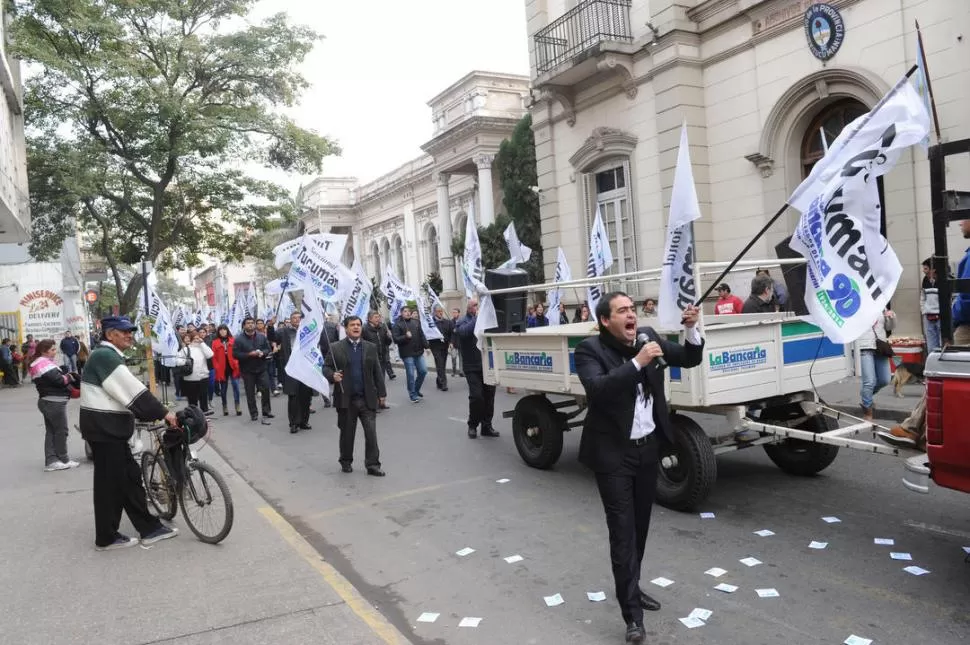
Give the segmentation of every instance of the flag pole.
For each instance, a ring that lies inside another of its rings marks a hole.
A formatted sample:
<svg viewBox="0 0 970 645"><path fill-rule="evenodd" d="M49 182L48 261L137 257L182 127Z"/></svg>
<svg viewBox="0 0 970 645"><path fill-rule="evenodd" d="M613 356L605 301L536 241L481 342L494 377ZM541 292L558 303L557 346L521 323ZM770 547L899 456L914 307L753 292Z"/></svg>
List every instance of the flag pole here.
<svg viewBox="0 0 970 645"><path fill-rule="evenodd" d="M941 139L941 135L938 114L929 73L928 68L928 62L926 58L919 24L917 19L915 22L918 44L918 60L922 60L927 91L929 96L934 127L938 144Z"/></svg>
<svg viewBox="0 0 970 645"><path fill-rule="evenodd" d="M740 252L711 284L695 303L695 307L701 307L703 303L707 298L745 255L781 216L789 206L787 200L760 230L746 245ZM906 73L904 78L908 78L919 69L917 65L913 65ZM871 114L885 101L889 94L868 113Z"/></svg>

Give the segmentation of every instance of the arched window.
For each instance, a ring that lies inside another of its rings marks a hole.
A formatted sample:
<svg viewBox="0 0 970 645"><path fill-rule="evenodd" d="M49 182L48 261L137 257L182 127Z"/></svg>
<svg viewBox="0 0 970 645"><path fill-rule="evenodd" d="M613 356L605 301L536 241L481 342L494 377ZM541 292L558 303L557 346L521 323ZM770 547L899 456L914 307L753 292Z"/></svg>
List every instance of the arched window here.
<svg viewBox="0 0 970 645"><path fill-rule="evenodd" d="M455 223L453 229L453 233L455 237L464 237L467 221L467 214L463 211L457 214L455 219Z"/></svg>
<svg viewBox="0 0 970 645"><path fill-rule="evenodd" d="M847 125L870 110L865 105L856 99L852 98L846 98L830 104L824 108L819 113L811 122L804 135L800 151L802 171L803 177L807 177L816 163L824 156L824 148L822 142L822 132L824 132L826 146L831 144ZM877 187L880 200L881 233L886 236L886 219L883 177L878 177L877 182Z"/></svg>
<svg viewBox="0 0 970 645"><path fill-rule="evenodd" d="M386 267L392 264L391 253L391 246L389 241L385 239L382 244L381 263L380 270L382 276Z"/></svg>
<svg viewBox="0 0 970 645"><path fill-rule="evenodd" d="M380 280L383 272L380 263L380 252L376 242L372 242L370 246L370 251L371 277L376 277L377 280Z"/></svg>
<svg viewBox="0 0 970 645"><path fill-rule="evenodd" d="M398 277L406 282L408 279L405 275L404 264L403 243L400 235L396 235L394 239L393 248L393 264Z"/></svg>
<svg viewBox="0 0 970 645"><path fill-rule="evenodd" d="M440 273L440 268L437 230L433 224L429 224L426 230L426 238L427 252L426 256L427 262L427 273Z"/></svg>

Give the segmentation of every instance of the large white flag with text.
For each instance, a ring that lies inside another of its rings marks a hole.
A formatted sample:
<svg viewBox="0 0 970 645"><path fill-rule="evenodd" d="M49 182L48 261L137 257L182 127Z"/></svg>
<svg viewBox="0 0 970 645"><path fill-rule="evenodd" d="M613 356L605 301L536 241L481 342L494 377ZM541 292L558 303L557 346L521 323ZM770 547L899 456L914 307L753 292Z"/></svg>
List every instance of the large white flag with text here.
<svg viewBox="0 0 970 645"><path fill-rule="evenodd" d="M352 270L355 276L352 287L345 292L340 315L341 326L345 318L352 316L359 317L365 324L370 304L370 300L373 289L372 284L359 261L355 259L354 265Z"/></svg>
<svg viewBox="0 0 970 645"><path fill-rule="evenodd" d="M344 234L321 233L316 234L306 234L302 237L293 239L276 246L273 250L274 256L274 264L278 269L296 260L302 246L308 243L313 243L321 250L322 254L337 260L341 258L345 249L348 236Z"/></svg>
<svg viewBox="0 0 970 645"><path fill-rule="evenodd" d="M519 264L524 264L530 260L532 253L532 249L522 244L517 235L515 228L514 223L510 222L503 233L510 255L510 259L503 264L501 268L513 268Z"/></svg>
<svg viewBox="0 0 970 645"><path fill-rule="evenodd" d="M465 249L462 260L462 267L463 279L467 298L472 298L477 293L482 293L486 290L483 282L484 272L481 247L476 224L474 218L474 211L471 206L467 215L465 237Z"/></svg>
<svg viewBox="0 0 970 645"><path fill-rule="evenodd" d="M389 264L385 269L384 278L381 287L388 303L390 316L389 325L396 323L402 309L406 306L408 301L416 301L415 295L412 289L403 283L393 270Z"/></svg>
<svg viewBox="0 0 970 645"><path fill-rule="evenodd" d="M417 301L422 330L427 340L442 340L443 336L435 323L427 301L424 297L419 295Z"/></svg>
<svg viewBox="0 0 970 645"><path fill-rule="evenodd" d="M597 205L594 222L590 234L589 250L587 268L587 278L595 278L600 276L610 269L614 261L606 230L599 205ZM588 300L588 306L594 317L596 306L603 294L602 287L596 285L587 288Z"/></svg>
<svg viewBox="0 0 970 645"><path fill-rule="evenodd" d="M846 126L804 182L795 191L787 203L803 212L789 246L807 259L807 273L805 301L812 319L832 342L852 342L873 325L896 289L902 268L888 241L880 233L881 212L876 179L892 169L904 149L922 141L930 131L929 117L918 94L904 77L871 111Z"/></svg>
<svg viewBox="0 0 970 645"><path fill-rule="evenodd" d="M549 295L549 307L545 314L550 325L560 325L560 305L562 298L562 289L553 289ZM568 265L563 249L558 246L557 253L557 261L555 279L555 283L567 282L572 280L571 271Z"/></svg>
<svg viewBox="0 0 970 645"><path fill-rule="evenodd" d="M318 299L318 295L307 289L304 293L302 306L303 316L296 335L296 345L293 349L285 367L286 374L305 384L312 389L322 393L329 393L329 383L323 375L323 359L319 345L322 332L324 328L324 317L323 306Z"/></svg>
<svg viewBox="0 0 970 645"><path fill-rule="evenodd" d="M692 222L701 216L691 167L686 122L682 127L669 210L668 227L661 277L658 308L659 323L662 329L680 329L683 309L693 303L696 297L696 286L694 282L694 246Z"/></svg>

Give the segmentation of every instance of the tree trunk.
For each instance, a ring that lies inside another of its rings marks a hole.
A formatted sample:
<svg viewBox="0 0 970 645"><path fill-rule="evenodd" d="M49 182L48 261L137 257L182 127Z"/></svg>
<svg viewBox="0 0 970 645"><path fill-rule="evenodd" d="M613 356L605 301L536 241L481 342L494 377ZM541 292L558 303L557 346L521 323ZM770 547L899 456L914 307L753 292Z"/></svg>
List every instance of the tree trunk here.
<svg viewBox="0 0 970 645"><path fill-rule="evenodd" d="M142 291L143 279L139 266L139 269L132 278L124 291L123 295L119 299L119 308L122 315L129 315L133 317L144 296Z"/></svg>

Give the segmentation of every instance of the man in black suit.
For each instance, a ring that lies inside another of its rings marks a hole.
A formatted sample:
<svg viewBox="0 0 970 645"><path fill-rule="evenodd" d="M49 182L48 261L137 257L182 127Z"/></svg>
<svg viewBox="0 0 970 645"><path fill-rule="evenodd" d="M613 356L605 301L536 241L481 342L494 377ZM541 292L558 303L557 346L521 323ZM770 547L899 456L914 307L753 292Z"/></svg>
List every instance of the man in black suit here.
<svg viewBox="0 0 970 645"><path fill-rule="evenodd" d="M684 346L669 342L648 327L637 329L637 307L625 293L614 292L604 296L597 305L595 314L600 330L600 335L583 340L575 350L576 371L585 389L588 407L581 440L579 460L594 471L607 519L612 567L618 600L626 626L626 642L640 643L644 640L643 609L659 610L661 604L639 589L640 572L657 480L660 446L665 442L674 442L674 433L665 396L663 367L655 361L660 356L670 365L686 368L698 366L702 359L703 341L696 326L699 311L690 305L683 312L686 340ZM646 333L646 342L637 337Z"/></svg>
<svg viewBox="0 0 970 645"><path fill-rule="evenodd" d="M344 320L346 338L332 344L329 356L324 365L324 377L334 385L334 404L338 412L338 426L340 430L340 461L343 473L351 473L357 422L359 418L365 433L365 465L368 475L382 477L386 474L381 468L376 431L376 414L379 406L385 405L386 391L377 346L362 339L362 322L359 317L351 316Z"/></svg>
<svg viewBox="0 0 970 645"><path fill-rule="evenodd" d="M288 397L288 418L290 433L294 434L301 430L309 430L310 407L313 391L310 387L285 372L285 366L289 360L293 351L299 349L297 335L303 315L299 312L293 312L290 316L290 327L281 327L277 332L277 337L280 342L280 352L284 369L280 372L283 391Z"/></svg>
<svg viewBox="0 0 970 645"><path fill-rule="evenodd" d="M240 364L240 370L243 377L246 398L252 422L259 418L257 410L256 391L261 394L262 419L262 425L270 425L269 419L274 417L271 411L270 398L270 387L267 369L267 362L271 355L271 348L265 335L256 331L256 321L251 317L247 316L243 322L243 332L235 336L234 341L233 354Z"/></svg>

